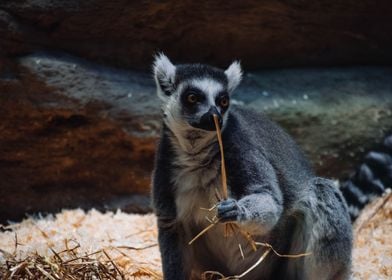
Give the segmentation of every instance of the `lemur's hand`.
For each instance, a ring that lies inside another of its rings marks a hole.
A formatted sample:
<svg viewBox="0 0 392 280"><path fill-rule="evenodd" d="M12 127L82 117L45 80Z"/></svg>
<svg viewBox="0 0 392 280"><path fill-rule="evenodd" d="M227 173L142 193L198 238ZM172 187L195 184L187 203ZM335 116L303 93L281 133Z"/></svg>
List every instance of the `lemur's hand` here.
<svg viewBox="0 0 392 280"><path fill-rule="evenodd" d="M236 200L232 198L227 198L229 199L218 202L217 209L217 218L219 218L220 222L227 222L240 221L245 215L245 210L243 206L240 206Z"/></svg>

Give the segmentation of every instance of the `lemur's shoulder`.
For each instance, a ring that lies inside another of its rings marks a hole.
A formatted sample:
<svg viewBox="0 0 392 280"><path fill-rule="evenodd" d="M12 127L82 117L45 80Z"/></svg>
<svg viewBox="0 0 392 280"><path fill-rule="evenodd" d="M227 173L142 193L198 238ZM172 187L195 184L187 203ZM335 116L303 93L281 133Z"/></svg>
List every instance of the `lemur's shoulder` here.
<svg viewBox="0 0 392 280"><path fill-rule="evenodd" d="M313 171L306 157L293 138L282 128L276 123L271 120L265 114L257 112L251 109L240 106L233 106L230 111L226 127L223 136L225 142L228 150L228 157L239 158L250 150L263 156L257 160L267 160L274 168L281 178L285 181L290 181L294 184L308 179L314 176Z"/></svg>
<svg viewBox="0 0 392 280"><path fill-rule="evenodd" d="M276 144L277 137L286 143L284 144L296 144L293 140L285 131L285 130L267 116L261 112L257 112L250 108L246 108L242 106L233 105L229 113L227 125L227 130L234 133L240 132L253 137L252 139L257 140L261 138L266 139L274 139Z"/></svg>

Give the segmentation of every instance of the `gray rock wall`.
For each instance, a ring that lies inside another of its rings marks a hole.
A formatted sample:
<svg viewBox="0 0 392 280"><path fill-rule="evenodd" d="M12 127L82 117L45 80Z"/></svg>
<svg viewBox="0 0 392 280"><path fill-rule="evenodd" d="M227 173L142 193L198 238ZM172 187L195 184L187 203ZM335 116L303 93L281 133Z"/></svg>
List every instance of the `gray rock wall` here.
<svg viewBox="0 0 392 280"><path fill-rule="evenodd" d="M375 63L392 63L392 37L390 33L392 29L392 3L388 0L311 1L307 0L293 1L280 0L276 1L166 1L88 0L2 0L0 4L0 49L7 55L13 56L41 50L60 50L99 62L141 69L148 69L154 52L163 50L178 61L187 61L207 62L224 67L234 58L239 58L248 69L257 69L268 66L333 65Z"/></svg>
<svg viewBox="0 0 392 280"><path fill-rule="evenodd" d="M155 144L160 127L160 105L155 93L154 84L150 73L122 70L95 64L70 56L41 54L22 56L13 70L17 74L1 79L0 86L0 177L0 219L17 219L27 212L56 211L65 207L94 207L111 209L119 207L127 211L136 212L148 212L148 196ZM242 85L238 88L233 102L267 114L289 131L305 151L319 175L340 179L346 178L358 163L365 152L379 143L392 127L392 67L355 67L351 68L292 69L246 73Z"/></svg>

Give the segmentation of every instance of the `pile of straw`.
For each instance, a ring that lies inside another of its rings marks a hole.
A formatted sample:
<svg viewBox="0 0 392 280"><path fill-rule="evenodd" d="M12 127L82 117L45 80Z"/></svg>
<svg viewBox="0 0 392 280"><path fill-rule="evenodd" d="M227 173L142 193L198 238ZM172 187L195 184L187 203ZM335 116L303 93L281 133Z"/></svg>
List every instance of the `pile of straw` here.
<svg viewBox="0 0 392 280"><path fill-rule="evenodd" d="M86 213L81 210L65 210L54 216L27 219L20 223L4 227L0 230L0 279L122 279L162 279L161 266L157 241L157 232L155 216L151 214L142 216L120 212L101 213L93 209ZM365 209L355 226L355 246L353 254L353 279L392 279L392 240L390 234L392 230L392 195L388 194L374 202Z"/></svg>
<svg viewBox="0 0 392 280"><path fill-rule="evenodd" d="M354 240L353 263L353 279L367 279L371 280L386 279L392 279L392 197L392 193L389 193L378 199L364 209L361 215L354 225Z"/></svg>
<svg viewBox="0 0 392 280"><path fill-rule="evenodd" d="M29 218L21 223L5 227L0 234L0 279L136 279L162 279L159 251L157 243L157 229L154 215L131 215L120 212L114 213L110 212L103 214L95 210L91 210L87 213L81 210L65 210L56 215L38 219Z"/></svg>

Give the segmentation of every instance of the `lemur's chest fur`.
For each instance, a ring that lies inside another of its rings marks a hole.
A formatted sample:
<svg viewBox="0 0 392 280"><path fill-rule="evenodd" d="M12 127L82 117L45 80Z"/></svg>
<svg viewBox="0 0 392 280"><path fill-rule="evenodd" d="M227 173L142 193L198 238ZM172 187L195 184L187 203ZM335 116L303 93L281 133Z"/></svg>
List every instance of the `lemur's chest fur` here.
<svg viewBox="0 0 392 280"><path fill-rule="evenodd" d="M214 141L207 141L193 151L187 152L175 145L175 171L172 180L175 187L176 193L177 220L184 224L188 222L200 225L204 225L208 222L205 217L208 213L200 208L209 208L218 202L215 193L220 187L220 165L218 144Z"/></svg>
<svg viewBox="0 0 392 280"><path fill-rule="evenodd" d="M172 180L176 190L175 198L177 213L177 220L182 226L184 230L184 237L186 243L194 237L211 222L206 219L206 216L210 218L216 214L214 211L209 212L204 209L210 208L217 203L216 190L221 191L221 181L220 158L219 147L216 141L211 142L206 142L203 148L198 152L193 154L187 153L176 145L175 148L175 171ZM187 255L194 271L200 273L206 269L205 264L200 264L204 261L210 262L214 262L218 259L223 259L228 260L228 266L234 270L244 270L248 263L254 261L254 257L249 246L241 237L231 238L224 238L225 234L225 224L218 223L200 238L198 247L187 245ZM242 260L238 247L238 240L242 240L244 254L249 256L246 261ZM199 248L204 247L203 251L208 251L210 259L207 261L205 257L199 256L200 252L194 248Z"/></svg>

